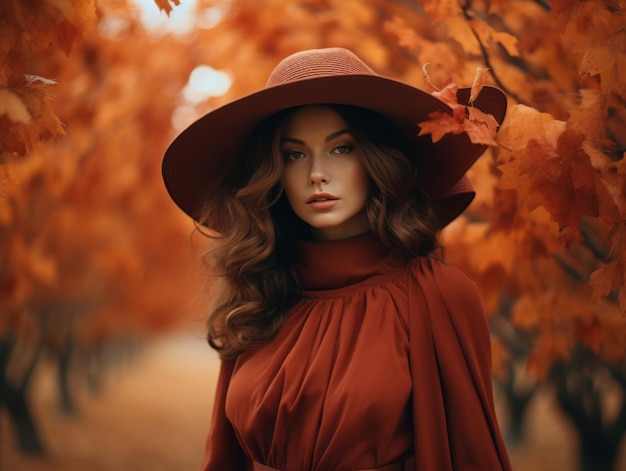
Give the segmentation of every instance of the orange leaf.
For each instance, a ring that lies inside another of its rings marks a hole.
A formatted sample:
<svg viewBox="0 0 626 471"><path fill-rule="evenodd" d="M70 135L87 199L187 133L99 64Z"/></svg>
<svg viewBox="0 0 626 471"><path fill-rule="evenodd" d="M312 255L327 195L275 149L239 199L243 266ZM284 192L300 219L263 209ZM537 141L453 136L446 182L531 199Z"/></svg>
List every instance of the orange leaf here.
<svg viewBox="0 0 626 471"><path fill-rule="evenodd" d="M469 103L472 103L480 93L480 92L485 84L487 79L489 69L487 68L477 67L470 93Z"/></svg>
<svg viewBox="0 0 626 471"><path fill-rule="evenodd" d="M52 103L56 99L49 91L50 86L56 84L55 81L41 77L32 75L25 75L26 82L22 90L22 97L33 117L33 121L29 132L34 140L38 139L45 140L65 135L63 124L57 115Z"/></svg>
<svg viewBox="0 0 626 471"><path fill-rule="evenodd" d="M442 89L431 93L432 95L439 99L454 109L463 105L459 105L457 97L457 92L459 87L453 82L451 82Z"/></svg>
<svg viewBox="0 0 626 471"><path fill-rule="evenodd" d="M554 126L545 125L544 132L549 140L554 141L553 146L547 142L529 141L525 149L516 150L514 160L500 167L503 172L508 174L500 183L502 189L517 189L523 192L522 196L527 198L533 194L539 198L540 204L550 212L553 221L557 222L561 228L568 226L573 227L579 226L583 216L599 216L598 188L602 185L596 171L592 166L588 155L580 147L585 136L555 121ZM513 179L523 175L527 177L517 183Z"/></svg>
<svg viewBox="0 0 626 471"><path fill-rule="evenodd" d="M528 106L518 104L510 107L507 112L507 118L499 133L499 141L502 145L498 158L499 162L507 162L514 156L518 157L519 153L523 153L529 141L538 139L546 134L546 127L555 122L554 117L547 113L540 113L535 109Z"/></svg>
<svg viewBox="0 0 626 471"><path fill-rule="evenodd" d="M180 4L180 0L154 0L159 10L164 11L169 17L169 15L173 9L173 6L176 6Z"/></svg>
<svg viewBox="0 0 626 471"><path fill-rule="evenodd" d="M434 112L429 114L429 120L417 124L421 127L418 136L431 134L433 143L437 142L447 134L458 134L466 132L471 142L477 144L498 145L494 139L495 137L498 124L494 117L472 107L466 107L455 103L452 111L452 115L442 112ZM453 88L446 87L440 92L433 93L433 95L443 96L442 101L451 99L450 95ZM468 110L469 117L465 117L465 110Z"/></svg>
<svg viewBox="0 0 626 471"><path fill-rule="evenodd" d="M476 108L468 106L469 118L465 120L464 127L471 142L475 144L483 144L493 146L498 146L498 144L495 140L496 132L497 134L498 123L494 117L490 114L487 114Z"/></svg>
<svg viewBox="0 0 626 471"><path fill-rule="evenodd" d="M589 284L592 289L594 299L598 299L601 297L606 296L614 289L622 287L626 281L624 277L626 267L617 260L613 260L591 274Z"/></svg>
<svg viewBox="0 0 626 471"><path fill-rule="evenodd" d="M429 134L432 134L432 142L435 143L442 139L448 133L457 134L464 132L465 128L462 120L459 120L458 113L451 115L447 113L437 111L429 114L429 119L430 120L418 123L420 130L418 136ZM462 111L462 108L456 108L458 109Z"/></svg>
<svg viewBox="0 0 626 471"><path fill-rule="evenodd" d="M558 24L561 26L565 25L569 20L572 15L580 8L580 2L573 0L552 0L551 4L552 8L551 14Z"/></svg>
<svg viewBox="0 0 626 471"><path fill-rule="evenodd" d="M517 38L510 34L496 31L488 24L484 21L480 20L470 20L469 24L472 29L478 36L483 44L487 44L491 41L499 43L502 45L509 55L518 57L520 55L517 43L518 43Z"/></svg>

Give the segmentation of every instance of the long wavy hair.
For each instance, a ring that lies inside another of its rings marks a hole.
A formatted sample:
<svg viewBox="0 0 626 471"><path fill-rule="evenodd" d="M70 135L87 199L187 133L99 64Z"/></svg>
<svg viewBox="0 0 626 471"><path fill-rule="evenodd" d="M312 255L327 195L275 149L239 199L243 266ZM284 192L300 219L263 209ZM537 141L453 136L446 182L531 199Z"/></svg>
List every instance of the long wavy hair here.
<svg viewBox="0 0 626 471"><path fill-rule="evenodd" d="M245 151L233 166L223 186L234 190L210 197L199 223L211 222L209 226L221 228L219 234L213 236L218 244L204 254L204 260L222 280L219 296L211 308L208 318L208 342L224 358L234 358L241 352L269 341L281 328L289 308L298 298L298 290L291 273L294 240L308 237L308 226L291 210L282 189L283 158L280 148L280 139L286 124L297 108L280 112L263 122L249 138ZM342 116L359 146L364 165L370 177L370 195L366 209L371 231L384 245L408 259L429 254L438 246L438 223L430 202L421 189L416 168L408 159L404 139L386 118L370 110L344 105L328 105Z"/></svg>

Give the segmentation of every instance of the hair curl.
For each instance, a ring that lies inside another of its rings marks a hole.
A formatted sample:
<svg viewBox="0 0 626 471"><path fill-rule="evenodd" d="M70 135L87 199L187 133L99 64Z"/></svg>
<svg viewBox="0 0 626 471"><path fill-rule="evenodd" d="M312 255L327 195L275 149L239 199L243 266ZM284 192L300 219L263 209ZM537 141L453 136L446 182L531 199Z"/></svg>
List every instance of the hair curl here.
<svg viewBox="0 0 626 471"><path fill-rule="evenodd" d="M296 109L281 111L265 121L252 134L242 155L232 168L226 188L235 188L231 192L209 197L201 223L211 221L211 226L221 228L220 234L215 236L219 246L205 253L205 263L210 264L226 282L207 319L209 344L224 358L233 358L243 351L264 343L273 338L282 325L289 308L298 298L298 291L291 273L293 240L307 236L307 225L293 213L282 191L283 158L280 149L280 138L286 123ZM372 233L386 246L407 258L430 254L437 246L438 225L431 205L421 188L416 170L407 157L405 143L392 124L381 115L365 109L343 105L329 105L342 116L359 145L364 165L370 177L370 197L366 209Z"/></svg>

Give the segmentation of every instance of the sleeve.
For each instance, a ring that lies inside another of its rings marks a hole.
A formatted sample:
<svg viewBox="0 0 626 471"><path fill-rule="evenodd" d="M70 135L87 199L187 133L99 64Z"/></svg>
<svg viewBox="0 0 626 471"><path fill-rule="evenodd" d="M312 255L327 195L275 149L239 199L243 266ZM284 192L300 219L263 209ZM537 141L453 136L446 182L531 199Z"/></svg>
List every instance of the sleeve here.
<svg viewBox="0 0 626 471"><path fill-rule="evenodd" d="M225 414L225 400L235 362L222 360L217 384L209 432L206 443L204 462L201 471L247 471L247 458L239 444L235 430Z"/></svg>
<svg viewBox="0 0 626 471"><path fill-rule="evenodd" d="M455 471L509 471L511 467L498 424L493 399L490 337L482 299L474 283L458 270L428 258L415 266L409 292L410 326L410 357L414 388L413 403L417 469L431 469Z"/></svg>

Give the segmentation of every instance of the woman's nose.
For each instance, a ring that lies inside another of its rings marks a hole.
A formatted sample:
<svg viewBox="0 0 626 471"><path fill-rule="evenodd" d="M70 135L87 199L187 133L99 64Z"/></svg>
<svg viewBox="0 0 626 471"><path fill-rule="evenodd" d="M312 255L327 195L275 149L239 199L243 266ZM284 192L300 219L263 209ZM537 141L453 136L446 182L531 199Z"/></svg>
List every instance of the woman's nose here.
<svg viewBox="0 0 626 471"><path fill-rule="evenodd" d="M329 177L326 169L323 163L323 159L315 155L311 160L310 177L310 182L314 184L329 183Z"/></svg>

